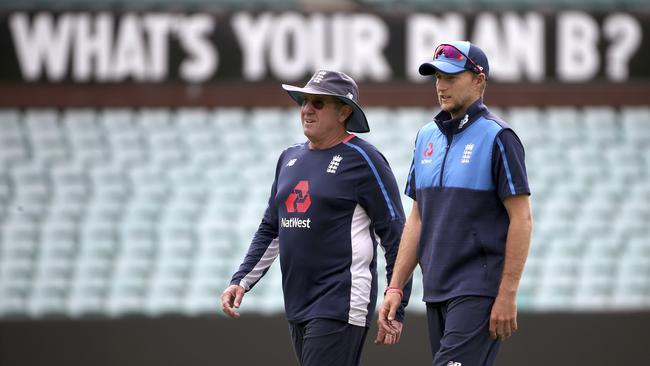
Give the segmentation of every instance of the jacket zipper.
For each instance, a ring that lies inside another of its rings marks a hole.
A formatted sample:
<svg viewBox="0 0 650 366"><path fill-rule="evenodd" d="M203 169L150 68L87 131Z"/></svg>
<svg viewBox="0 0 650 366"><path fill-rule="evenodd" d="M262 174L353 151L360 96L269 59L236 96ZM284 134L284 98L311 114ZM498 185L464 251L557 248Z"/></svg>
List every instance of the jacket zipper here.
<svg viewBox="0 0 650 366"><path fill-rule="evenodd" d="M440 186L442 189L443 185L443 182L444 170L446 163L448 153L450 149L450 145L451 145L453 139L453 135L448 135L450 136L446 136L447 140L447 145L445 149L445 153L442 164L440 174Z"/></svg>

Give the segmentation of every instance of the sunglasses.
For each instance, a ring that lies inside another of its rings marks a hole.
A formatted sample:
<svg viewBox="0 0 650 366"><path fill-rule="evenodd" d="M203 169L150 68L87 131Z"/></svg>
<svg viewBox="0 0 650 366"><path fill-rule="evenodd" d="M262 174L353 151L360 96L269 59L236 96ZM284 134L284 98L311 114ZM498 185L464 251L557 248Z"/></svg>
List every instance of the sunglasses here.
<svg viewBox="0 0 650 366"><path fill-rule="evenodd" d="M472 65L471 71L475 72L477 74L483 73L483 67L474 62L473 60L463 53L458 49L452 45L446 44L440 44L436 49L434 53L434 60L437 60L441 55L448 59L462 61L466 58Z"/></svg>
<svg viewBox="0 0 650 366"><path fill-rule="evenodd" d="M304 107L309 103L311 104L314 109L318 110L322 110L327 103L342 103L337 100L333 101L327 100L320 98L313 98L309 99L305 97L302 101L301 106Z"/></svg>

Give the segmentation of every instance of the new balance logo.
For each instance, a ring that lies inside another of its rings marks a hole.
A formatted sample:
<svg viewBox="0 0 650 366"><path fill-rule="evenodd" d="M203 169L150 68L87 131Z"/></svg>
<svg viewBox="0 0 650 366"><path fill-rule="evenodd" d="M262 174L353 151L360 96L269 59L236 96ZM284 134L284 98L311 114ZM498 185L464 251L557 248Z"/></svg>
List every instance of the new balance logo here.
<svg viewBox="0 0 650 366"><path fill-rule="evenodd" d="M475 144L466 144L465 147L461 161L462 164L466 164L470 162L470 159L473 151L474 145Z"/></svg>
<svg viewBox="0 0 650 366"><path fill-rule="evenodd" d="M339 155L335 155L330 162L327 168L326 172L332 174L336 173L337 169L338 169L339 165L343 158Z"/></svg>

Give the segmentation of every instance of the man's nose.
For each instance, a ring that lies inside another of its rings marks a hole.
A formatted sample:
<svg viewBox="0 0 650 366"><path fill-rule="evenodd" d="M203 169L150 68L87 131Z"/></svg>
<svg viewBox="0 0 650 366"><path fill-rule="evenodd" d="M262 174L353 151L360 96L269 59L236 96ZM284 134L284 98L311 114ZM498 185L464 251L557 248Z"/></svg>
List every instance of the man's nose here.
<svg viewBox="0 0 650 366"><path fill-rule="evenodd" d="M307 113L312 113L316 110L315 109L313 105L310 100L305 100L302 105L302 110Z"/></svg>

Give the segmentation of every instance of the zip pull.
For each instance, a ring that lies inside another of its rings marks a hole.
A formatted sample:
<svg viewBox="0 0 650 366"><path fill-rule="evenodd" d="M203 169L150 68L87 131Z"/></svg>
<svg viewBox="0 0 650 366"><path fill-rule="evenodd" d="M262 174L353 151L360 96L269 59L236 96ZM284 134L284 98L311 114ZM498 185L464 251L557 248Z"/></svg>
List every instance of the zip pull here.
<svg viewBox="0 0 650 366"><path fill-rule="evenodd" d="M449 149L451 145L453 138L453 134L447 134L449 135L445 135L447 142L446 150L447 149Z"/></svg>

